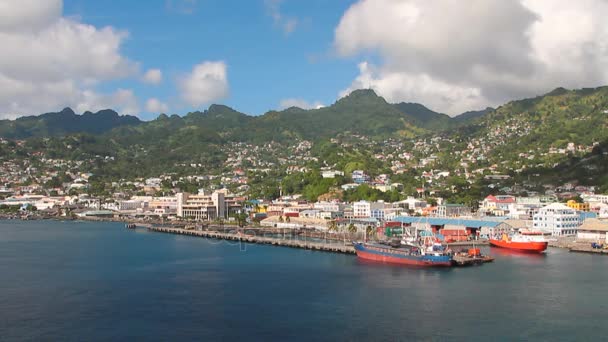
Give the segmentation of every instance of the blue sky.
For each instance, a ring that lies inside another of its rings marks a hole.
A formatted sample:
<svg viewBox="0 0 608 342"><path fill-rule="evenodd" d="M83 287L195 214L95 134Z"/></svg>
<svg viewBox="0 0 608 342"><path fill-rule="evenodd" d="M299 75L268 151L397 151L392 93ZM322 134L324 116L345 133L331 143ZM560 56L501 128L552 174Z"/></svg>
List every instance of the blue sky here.
<svg viewBox="0 0 608 342"><path fill-rule="evenodd" d="M346 88L358 72L355 59L349 58L338 58L333 51L333 32L345 10L351 5L350 1L326 1L322 0L281 2L279 9L282 16L296 19L297 23L292 32L286 32L284 27L273 19L268 3L263 1L236 1L202 0L192 3L180 1L103 1L65 0L64 5L64 15L77 17L81 21L99 27L110 26L130 33L120 49L124 55L140 64L142 69L157 68L162 70L164 80L158 85L147 85L135 79L122 79L104 83L100 90L109 91L116 87L132 88L139 98L155 97L169 104L170 112L181 114L191 110L202 109L180 103L178 91L175 86L175 79L190 71L194 65L203 61L224 61L227 66L229 93L227 97L218 101L246 113L256 115L279 107L281 100L291 98L303 99L309 102L333 103L342 89ZM141 116L149 118L153 113L146 113Z"/></svg>
<svg viewBox="0 0 608 342"><path fill-rule="evenodd" d="M355 89L370 88L390 102L419 102L433 110L452 115L546 93L557 87L573 88L594 87L608 84L608 33L605 22L608 12L606 0L469 0L469 6L454 0L141 0L0 0L0 119L56 111L68 106L79 113L109 108L151 120L161 112L181 115L194 110L203 110L213 103L222 103L248 114L255 115L293 105L310 108L328 105Z"/></svg>

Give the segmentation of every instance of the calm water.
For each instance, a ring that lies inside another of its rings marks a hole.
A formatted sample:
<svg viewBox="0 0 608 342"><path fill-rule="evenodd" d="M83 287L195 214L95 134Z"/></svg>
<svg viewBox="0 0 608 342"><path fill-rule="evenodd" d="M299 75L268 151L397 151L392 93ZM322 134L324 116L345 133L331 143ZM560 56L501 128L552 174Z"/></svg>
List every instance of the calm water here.
<svg viewBox="0 0 608 342"><path fill-rule="evenodd" d="M552 249L544 256L514 254L492 249L497 262L479 267L444 270L415 269L362 263L352 256L248 244L245 250L238 245L195 238L124 229L122 224L0 221L0 340L90 341L95 340L159 340L194 339L203 341L248 339L259 340L466 340L576 340L605 339L607 335L608 295L608 257L578 254Z"/></svg>

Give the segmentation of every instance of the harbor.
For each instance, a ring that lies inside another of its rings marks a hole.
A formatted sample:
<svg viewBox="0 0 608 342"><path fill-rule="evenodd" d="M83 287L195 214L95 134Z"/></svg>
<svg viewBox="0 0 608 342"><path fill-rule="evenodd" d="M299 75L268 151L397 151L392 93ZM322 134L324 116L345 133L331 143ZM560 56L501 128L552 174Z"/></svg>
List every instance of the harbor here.
<svg viewBox="0 0 608 342"><path fill-rule="evenodd" d="M218 339L217 329L226 329L225 339L242 340L253 334L275 334L286 339L302 333L302 326L312 326L312 340L358 340L380 325L390 333L388 340L443 338L428 321L440 322L456 340L465 340L473 330L479 340L503 339L514 340L601 340L603 335L601 327L606 306L604 293L608 275L600 270L608 266L607 258L552 248L547 256L512 253L482 246L482 251L496 258L493 263L465 268L413 268L361 262L351 254L328 252L319 253L295 248L276 248L272 245L248 245L246 253L240 250L237 241L223 242L192 236L158 232L137 226L135 230L125 229L124 223L115 222L34 220L28 221L0 221L2 235L1 273L14 275L3 280L4 296L0 311L5 319L1 324L4 339L22 340L26 335L35 340L79 340L95 331L98 340L114 340L118 334L149 340L160 339L175 340ZM134 324L145 324L143 332L131 336ZM525 336L512 330L513 325L535 334ZM299 321L298 327L286 326L278 322ZM425 308L424 315L412 313L411 308ZM453 314L466 304L467 314ZM556 291L566 291L570 296L556 297ZM585 291L570 291L584 283ZM538 307L543 307L543 315L538 315ZM94 317L76 324L83 317ZM511 323L496 325L499 320ZM588 317L582 321L571 317ZM496 307L509 308L500 312Z"/></svg>
<svg viewBox="0 0 608 342"><path fill-rule="evenodd" d="M269 237L237 233L237 234L213 231L195 230L191 230L176 228L148 226L148 230L157 232L201 237L211 239L232 241L255 244L261 244L285 247L327 252L347 254L355 254L354 246L337 243L316 242L312 241Z"/></svg>
<svg viewBox="0 0 608 342"><path fill-rule="evenodd" d="M243 233L230 233L214 231L198 230L169 227L162 227L150 225L144 225L148 230L154 232L191 236L217 240L223 240L242 243L270 245L280 247L295 248L316 251L345 254L356 254L355 249L350 242L320 242L296 239L289 235L284 235L284 238L278 237L260 236ZM475 265L479 265L495 260L492 257L479 254L479 248L467 249L463 252L456 252L453 258L453 266L463 267ZM474 246L473 243L462 242L453 244L460 247ZM481 243L478 242L474 245L487 245L487 241L485 242L481 241ZM477 253L470 253L471 249ZM267 233L269 232L261 231Z"/></svg>

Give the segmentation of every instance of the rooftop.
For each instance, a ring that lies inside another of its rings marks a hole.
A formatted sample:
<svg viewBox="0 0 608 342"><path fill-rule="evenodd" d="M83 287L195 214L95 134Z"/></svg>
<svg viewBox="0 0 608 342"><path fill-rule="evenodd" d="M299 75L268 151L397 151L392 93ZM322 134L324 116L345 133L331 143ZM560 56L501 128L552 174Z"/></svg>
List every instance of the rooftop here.
<svg viewBox="0 0 608 342"><path fill-rule="evenodd" d="M604 219L590 218L584 221L582 225L577 229L581 230L596 231L608 232L608 220Z"/></svg>
<svg viewBox="0 0 608 342"><path fill-rule="evenodd" d="M451 218L441 218L415 217L401 216L395 218L394 221L411 224L413 223L422 224L429 223L427 224L436 226L451 225L457 225L469 227L484 227L493 228L505 222L505 218L494 218L491 220L473 219Z"/></svg>

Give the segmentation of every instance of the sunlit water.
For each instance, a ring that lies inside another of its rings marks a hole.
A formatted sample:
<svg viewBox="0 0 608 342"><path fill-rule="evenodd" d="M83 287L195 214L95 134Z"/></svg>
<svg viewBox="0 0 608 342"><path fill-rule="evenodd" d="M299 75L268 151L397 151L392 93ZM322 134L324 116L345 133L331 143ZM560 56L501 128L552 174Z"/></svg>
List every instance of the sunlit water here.
<svg viewBox="0 0 608 342"><path fill-rule="evenodd" d="M517 254L495 249L486 249L496 257L495 263L476 267L443 270L421 269L365 263L352 256L259 245L240 245L199 238L149 232L145 229L127 230L122 224L42 221L0 221L0 340L90 341L95 340L267 340L530 340L605 340L608 333L605 322L608 313L608 256L577 254L551 248L546 255Z"/></svg>

